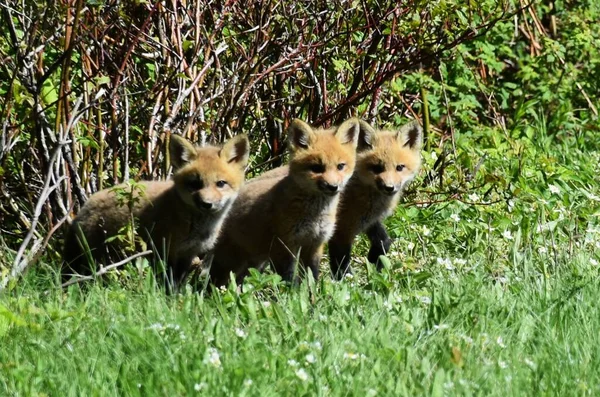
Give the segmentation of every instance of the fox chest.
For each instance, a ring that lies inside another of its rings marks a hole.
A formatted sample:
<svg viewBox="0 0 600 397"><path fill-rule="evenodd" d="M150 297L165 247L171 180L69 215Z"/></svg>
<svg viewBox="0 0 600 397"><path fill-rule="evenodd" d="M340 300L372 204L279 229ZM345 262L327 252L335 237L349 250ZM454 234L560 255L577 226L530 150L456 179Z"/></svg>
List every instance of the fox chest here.
<svg viewBox="0 0 600 397"><path fill-rule="evenodd" d="M335 220L333 214L327 214L315 217L310 217L308 216L302 219L299 219L292 229L290 235L291 240L300 246L306 246L319 245L330 239L333 233L335 225Z"/></svg>
<svg viewBox="0 0 600 397"><path fill-rule="evenodd" d="M362 213L360 217L360 229L364 230L377 221L385 219L393 213L395 206L399 199L395 197L376 197L371 200Z"/></svg>

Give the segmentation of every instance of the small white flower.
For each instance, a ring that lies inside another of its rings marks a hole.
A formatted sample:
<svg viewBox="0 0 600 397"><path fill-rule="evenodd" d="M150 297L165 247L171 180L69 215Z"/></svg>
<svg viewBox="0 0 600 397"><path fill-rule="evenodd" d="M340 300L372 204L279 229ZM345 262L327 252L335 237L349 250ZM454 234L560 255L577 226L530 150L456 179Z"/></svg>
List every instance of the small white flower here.
<svg viewBox="0 0 600 397"><path fill-rule="evenodd" d="M524 361L524 363L532 369L534 369L536 368L536 364L531 360L527 358L525 358Z"/></svg>
<svg viewBox="0 0 600 397"><path fill-rule="evenodd" d="M599 265L598 261L593 258L590 258L590 263L592 266L597 267Z"/></svg>
<svg viewBox="0 0 600 397"><path fill-rule="evenodd" d="M245 379L243 383L243 384L245 387L249 387L253 384L253 380L251 379Z"/></svg>
<svg viewBox="0 0 600 397"><path fill-rule="evenodd" d="M217 349L211 347L207 349L207 350L204 362L207 363L217 368L221 367L220 355Z"/></svg>
<svg viewBox="0 0 600 397"><path fill-rule="evenodd" d="M220 293L224 293L227 292L227 287L225 286L220 286L219 289Z"/></svg>
<svg viewBox="0 0 600 397"><path fill-rule="evenodd" d="M449 325L445 324L441 324L437 325L437 324L433 326L434 329L439 330L444 330L449 328Z"/></svg>
<svg viewBox="0 0 600 397"><path fill-rule="evenodd" d="M194 390L196 391L200 391L206 388L207 386L207 384L203 382L199 383L196 383L194 386Z"/></svg>
<svg viewBox="0 0 600 397"><path fill-rule="evenodd" d="M507 240L512 240L513 238L511 231L507 229L502 234L503 238L505 238Z"/></svg>
<svg viewBox="0 0 600 397"><path fill-rule="evenodd" d="M461 219L459 215L455 213L453 213L450 217L454 222L458 223L460 220Z"/></svg>
<svg viewBox="0 0 600 397"><path fill-rule="evenodd" d="M431 234L431 230L425 225L423 225L422 230L424 236L429 236Z"/></svg>
<svg viewBox="0 0 600 397"><path fill-rule="evenodd" d="M350 352L351 353L345 352L343 356L345 358L343 359L352 360L358 360L356 359L360 358L359 354L354 353Z"/></svg>
<svg viewBox="0 0 600 397"><path fill-rule="evenodd" d="M454 264L457 265L462 266L466 265L467 261L467 260L460 258L455 258L454 260Z"/></svg>
<svg viewBox="0 0 600 397"><path fill-rule="evenodd" d="M434 151L432 151L431 154L430 154L433 161L436 161L438 157L437 153Z"/></svg>
<svg viewBox="0 0 600 397"><path fill-rule="evenodd" d="M415 244L413 242L409 242L407 245L407 249L409 250L413 250L415 248Z"/></svg>
<svg viewBox="0 0 600 397"><path fill-rule="evenodd" d="M322 350L322 346L320 342L319 341L315 341L313 344L313 347L317 350Z"/></svg>
<svg viewBox="0 0 600 397"><path fill-rule="evenodd" d="M505 361L498 361L498 364L500 368L505 369L509 366L508 365Z"/></svg>
<svg viewBox="0 0 600 397"><path fill-rule="evenodd" d="M235 331L235 333L238 337L243 339L247 337L247 336L246 332L242 329L240 328L236 328Z"/></svg>
<svg viewBox="0 0 600 397"><path fill-rule="evenodd" d="M447 270L451 270L450 271L455 269L450 259L446 258L442 258L438 257L437 259L437 263L442 266L444 266Z"/></svg>
<svg viewBox="0 0 600 397"><path fill-rule="evenodd" d="M506 348L506 346L503 342L503 339L500 335L497 339L497 344L502 348Z"/></svg>
<svg viewBox="0 0 600 397"><path fill-rule="evenodd" d="M271 306L271 302L267 301L263 301L262 304L264 308L269 308Z"/></svg>
<svg viewBox="0 0 600 397"><path fill-rule="evenodd" d="M553 194L560 194L560 188L556 185L549 185L548 187L550 192Z"/></svg>
<svg viewBox="0 0 600 397"><path fill-rule="evenodd" d="M138 383L137 386L139 388L143 387L142 386L142 384Z"/></svg>
<svg viewBox="0 0 600 397"><path fill-rule="evenodd" d="M431 304L431 298L428 296L424 296L420 298L421 302L427 305Z"/></svg>
<svg viewBox="0 0 600 397"><path fill-rule="evenodd" d="M289 359L291 360L287 360L289 361L287 362L289 366L293 367L297 367L299 364L296 360L292 359Z"/></svg>
<svg viewBox="0 0 600 397"><path fill-rule="evenodd" d="M307 356L306 354L305 360L308 364L312 364L316 362L316 357L312 354L308 354Z"/></svg>
<svg viewBox="0 0 600 397"><path fill-rule="evenodd" d="M300 380L304 382L308 380L309 377L307 372L302 368L301 368L297 370L296 370L295 374Z"/></svg>
<svg viewBox="0 0 600 397"><path fill-rule="evenodd" d="M477 202L479 201L479 197L476 193L472 193L467 196L469 200L473 202Z"/></svg>
<svg viewBox="0 0 600 397"><path fill-rule="evenodd" d="M444 388L449 389L455 388L454 387L454 383L451 381L444 383Z"/></svg>
<svg viewBox="0 0 600 397"><path fill-rule="evenodd" d="M377 395L377 391L374 389L369 389L366 394L367 397L375 397Z"/></svg>
<svg viewBox="0 0 600 397"><path fill-rule="evenodd" d="M542 246L538 248L538 253L540 254L544 254L548 252L546 251L548 251L546 247Z"/></svg>

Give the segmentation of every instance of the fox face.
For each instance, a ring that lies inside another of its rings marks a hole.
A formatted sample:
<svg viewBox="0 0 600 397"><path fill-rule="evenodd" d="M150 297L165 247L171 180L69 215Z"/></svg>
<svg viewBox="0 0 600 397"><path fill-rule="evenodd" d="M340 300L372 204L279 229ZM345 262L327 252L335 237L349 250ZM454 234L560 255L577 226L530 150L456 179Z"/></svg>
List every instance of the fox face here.
<svg viewBox="0 0 600 397"><path fill-rule="evenodd" d="M326 196L335 196L343 189L354 171L355 165L356 150L360 129L360 123L358 119L350 119L342 123L339 127L325 130L321 129L316 130L303 121L295 119L288 129L289 144L291 152L291 158L289 164L289 174L296 184L307 192L315 193Z"/></svg>
<svg viewBox="0 0 600 397"><path fill-rule="evenodd" d="M206 147L198 148L182 137L172 134L169 148L171 160L176 170L173 176L175 187L180 197L185 204L199 212L206 213L219 213L228 207L235 199L244 179L244 170L248 160L249 152L249 141L245 135L238 135L226 142L222 148L212 147Z"/></svg>
<svg viewBox="0 0 600 397"><path fill-rule="evenodd" d="M362 184L369 185L378 190L381 194L392 196L402 191L403 187L415 177L419 170L421 163L420 151L423 143L423 135L422 130L418 123L414 122L408 124L395 131L376 131L365 122L361 121L361 128L357 159L356 176Z"/></svg>

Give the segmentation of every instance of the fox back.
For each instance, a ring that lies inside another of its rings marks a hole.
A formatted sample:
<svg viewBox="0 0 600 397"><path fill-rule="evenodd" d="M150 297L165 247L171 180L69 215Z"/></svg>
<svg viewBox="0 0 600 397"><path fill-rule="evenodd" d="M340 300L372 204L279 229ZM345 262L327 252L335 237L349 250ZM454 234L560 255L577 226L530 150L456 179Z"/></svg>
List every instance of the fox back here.
<svg viewBox="0 0 600 397"><path fill-rule="evenodd" d="M73 272L89 274L93 267L93 260L107 262L122 257L123 245L116 236L131 222L137 224L141 239L159 255L164 256L171 279L177 284L185 278L194 258L203 255L213 247L226 214L235 200L244 180L244 169L248 159L249 145L247 137L243 135L236 136L220 147L211 146L197 147L183 138L172 134L169 147L170 157L175 169L174 175L171 181L142 182L129 196L129 201L124 203L118 192L130 190L128 185L122 185L95 193L84 205L67 232L64 253L63 279Z"/></svg>
<svg viewBox="0 0 600 397"><path fill-rule="evenodd" d="M222 235L216 246L211 271L213 284L222 285L228 282L230 271L240 278L245 275L249 267L261 267L264 262L271 261L276 271L287 281L294 279L296 261L300 262L318 277L318 267L323 245L332 235L335 224L335 215L340 195L354 171L356 146L360 127L358 119L349 119L337 128L315 130L301 120L294 120L288 130L289 147L291 151L289 171L273 177L255 181L244 186L226 221Z"/></svg>
<svg viewBox="0 0 600 397"><path fill-rule="evenodd" d="M356 169L342 197L336 220L336 231L329 244L332 269L335 275L339 276L348 271L351 245L357 234L367 231L372 244L381 246L380 238L384 238L381 231L382 225L377 226L378 233L368 229L391 214L397 205L403 189L418 173L421 163L422 129L416 122L410 123L397 130L375 130L369 125L361 120L361 131L358 149ZM370 258L377 254L372 251Z"/></svg>

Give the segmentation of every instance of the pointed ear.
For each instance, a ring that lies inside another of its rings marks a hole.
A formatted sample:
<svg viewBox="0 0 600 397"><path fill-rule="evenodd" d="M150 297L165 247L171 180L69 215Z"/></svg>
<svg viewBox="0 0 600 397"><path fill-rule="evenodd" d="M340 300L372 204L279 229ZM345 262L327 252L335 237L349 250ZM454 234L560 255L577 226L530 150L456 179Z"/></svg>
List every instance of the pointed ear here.
<svg viewBox="0 0 600 397"><path fill-rule="evenodd" d="M349 144L356 148L358 144L358 139L360 134L361 126L359 118L352 118L347 120L340 125L335 133L336 138L343 144Z"/></svg>
<svg viewBox="0 0 600 397"><path fill-rule="evenodd" d="M191 142L184 138L178 135L172 134L171 133L169 147L170 159L175 169L179 169L190 162L196 159L197 155L197 151L195 147Z"/></svg>
<svg viewBox="0 0 600 397"><path fill-rule="evenodd" d="M287 134L290 147L291 151L296 151L300 149L306 149L310 146L314 133L312 127L304 121L298 119L294 119L288 128Z"/></svg>
<svg viewBox="0 0 600 397"><path fill-rule="evenodd" d="M245 134L240 134L228 140L223 146L218 155L224 160L229 163L234 163L238 164L241 168L245 168L248 162L250 144L248 138Z"/></svg>
<svg viewBox="0 0 600 397"><path fill-rule="evenodd" d="M360 120L360 128L357 151L360 151L372 149L373 143L373 139L376 132L370 124L363 120Z"/></svg>
<svg viewBox="0 0 600 397"><path fill-rule="evenodd" d="M417 121L413 121L403 126L398 130L397 134L397 138L400 144L413 150L414 151L419 151L423 144L423 131L421 127Z"/></svg>

